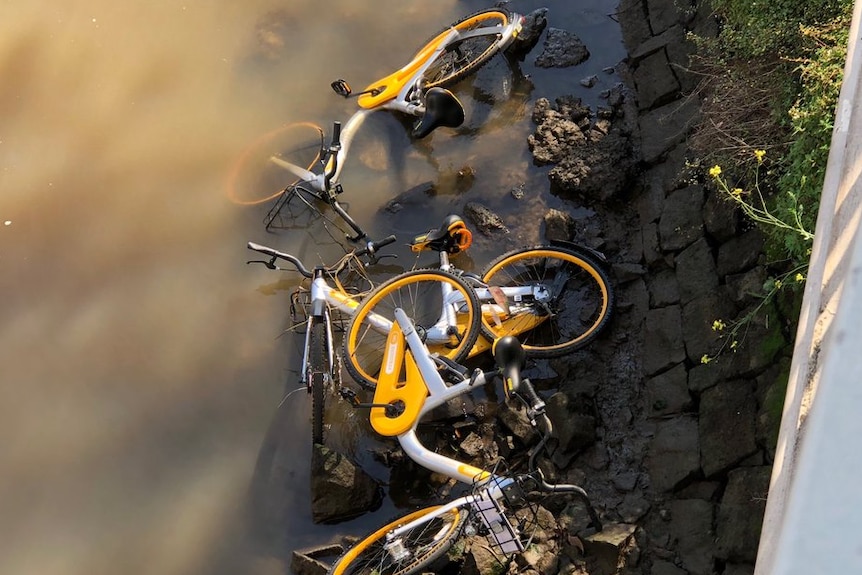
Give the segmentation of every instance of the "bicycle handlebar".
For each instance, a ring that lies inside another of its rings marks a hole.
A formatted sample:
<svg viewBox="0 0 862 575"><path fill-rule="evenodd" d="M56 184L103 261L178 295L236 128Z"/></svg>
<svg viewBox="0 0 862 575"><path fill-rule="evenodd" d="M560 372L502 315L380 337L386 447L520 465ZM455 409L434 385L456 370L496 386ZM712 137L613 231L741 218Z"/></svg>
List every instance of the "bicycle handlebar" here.
<svg viewBox="0 0 862 575"><path fill-rule="evenodd" d="M330 146L330 150L336 151L341 148L340 136L341 134L341 122L335 121L333 124L333 131L332 140Z"/></svg>
<svg viewBox="0 0 862 575"><path fill-rule="evenodd" d="M247 244L248 249L270 256L272 258L268 262L255 260L246 263L263 263L270 269L282 269L275 265L275 259L282 259L291 263L301 275L307 278L313 278L313 272L308 270L300 259L291 254L285 253L266 246L249 241ZM377 260L374 256L379 249L396 241L396 236L391 235L380 240L367 242L364 248L354 250L352 254L358 257L367 255L372 262ZM338 264L323 268L329 272L340 272L344 264L340 261Z"/></svg>

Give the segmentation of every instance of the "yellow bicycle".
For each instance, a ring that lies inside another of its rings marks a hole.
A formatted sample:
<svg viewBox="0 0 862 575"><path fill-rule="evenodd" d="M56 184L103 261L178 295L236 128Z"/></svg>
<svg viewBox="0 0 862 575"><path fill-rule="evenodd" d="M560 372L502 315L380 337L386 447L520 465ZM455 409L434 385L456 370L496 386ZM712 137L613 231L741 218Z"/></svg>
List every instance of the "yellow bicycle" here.
<svg viewBox="0 0 862 575"><path fill-rule="evenodd" d="M269 163L293 175L297 180L264 199L277 198L264 220L267 231L276 223L285 207L295 201L308 208L318 201L329 205L353 232L348 238L356 242L366 237L366 233L337 199L343 191L339 179L354 137L368 116L375 111L388 110L417 118L411 134L416 138L423 138L439 127L459 127L464 121L464 108L455 96L446 88L476 71L496 54L519 48L519 36L527 17L501 8L494 8L480 11L460 19L434 36L402 68L368 85L364 90L354 93L343 78L332 82L332 88L344 98L355 97L359 108L342 127L341 122L334 122L330 142L326 144L323 130L314 126L320 136L320 151L309 166L298 165L277 153L265 154ZM232 197L238 196L236 189L249 164L260 158L260 149L272 145L272 134L267 134L250 145L233 165L228 181L228 194ZM540 21L543 28L546 9L539 9L531 15L530 22ZM290 129L309 125L302 123L285 126ZM530 35L530 44L534 43L536 36Z"/></svg>
<svg viewBox="0 0 862 575"><path fill-rule="evenodd" d="M377 383L385 342L394 323L394 309L407 309L420 335L436 352L447 351L447 344L463 348L463 341L474 341L468 355L474 356L489 349L492 341L505 335L518 335L527 355L536 358L560 357L582 348L594 340L611 320L615 295L602 253L568 242L556 242L509 251L494 260L479 274L466 273L452 266L449 256L464 251L470 246L472 235L461 216L449 215L439 227L415 238L411 244L414 252L432 251L439 253L439 271L452 273L467 284L478 303L479 333L470 332L464 319L474 306L463 294L447 285L428 281L416 283L428 270L419 270L390 279L370 292L353 312L343 340L344 365L356 382L367 388L373 388ZM451 333L450 344L441 343L440 335ZM451 313L441 313L441 302Z"/></svg>
<svg viewBox="0 0 862 575"><path fill-rule="evenodd" d="M536 500L549 495L568 494L580 500L590 521L585 529L602 530L601 522L586 492L577 485L548 483L536 461L554 431L545 411L545 404L528 379L521 377L520 369L525 359L524 351L516 337L508 336L495 340L492 350L498 369L488 372L476 370L468 377L430 353L415 325L403 309L395 308L396 323L390 331L384 347L379 379L372 403L364 406L370 409L370 421L374 430L383 436L396 438L405 453L419 465L472 486L471 493L447 503L418 510L377 529L347 550L330 568L329 575L408 575L425 571L464 534L485 536L490 549L504 557L525 551L530 542L531 528L535 522ZM530 453L527 472L510 475L498 469L487 471L427 448L420 442L416 429L423 416L450 400L484 385L498 375L502 377L506 394L523 402L529 419L542 438ZM454 381L445 382L440 370L447 371Z"/></svg>

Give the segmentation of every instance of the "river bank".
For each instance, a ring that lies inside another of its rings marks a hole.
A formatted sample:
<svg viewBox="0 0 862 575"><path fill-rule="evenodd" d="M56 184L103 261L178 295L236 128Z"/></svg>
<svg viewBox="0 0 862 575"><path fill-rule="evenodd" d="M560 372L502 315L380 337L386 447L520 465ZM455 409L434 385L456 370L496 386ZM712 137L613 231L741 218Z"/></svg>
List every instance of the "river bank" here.
<svg viewBox="0 0 862 575"><path fill-rule="evenodd" d="M584 485L609 528L601 537L584 536L580 544L552 535L562 528L571 535L583 528L575 508L549 509L551 524L536 541L538 552L517 559L515 573L638 573L646 575L741 575L753 571L788 366L791 324L778 309L769 309L752 321L745 340L730 353L719 353L727 342L713 325L742 317L760 302L754 295L769 275L762 255L763 237L715 194L693 162L686 140L698 123L697 79L687 68L692 48L685 33L714 34L716 24L701 3L682 12L672 0L623 0L617 11L629 56L616 70L626 82L603 96L607 105L585 106L577 98L538 99L531 115L536 128L528 139L535 163L553 166L548 174L552 193L566 201L567 208L539 212L541 239L569 239L603 252L612 264L619 300L613 324L592 346L562 359L537 362L526 371L548 397L557 419L568 422L559 433L569 439L548 464L559 479ZM494 401L466 438L441 444L485 465L506 452L521 432L507 408ZM451 572L486 573L496 562L480 544L465 546L448 567ZM408 482L388 486L391 492L434 483L432 478L397 456L395 448L388 453L393 478L410 477ZM532 213L528 195L521 213ZM490 241L503 230L486 230Z"/></svg>

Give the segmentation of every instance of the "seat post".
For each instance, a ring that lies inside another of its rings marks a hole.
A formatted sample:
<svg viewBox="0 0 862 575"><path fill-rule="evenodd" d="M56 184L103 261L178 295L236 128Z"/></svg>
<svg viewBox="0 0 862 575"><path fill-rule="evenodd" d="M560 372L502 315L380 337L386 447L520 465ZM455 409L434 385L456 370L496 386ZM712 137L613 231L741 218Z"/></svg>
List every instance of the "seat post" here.
<svg viewBox="0 0 862 575"><path fill-rule="evenodd" d="M444 250L439 251L440 268L445 271L451 271L452 267L449 260L449 254Z"/></svg>

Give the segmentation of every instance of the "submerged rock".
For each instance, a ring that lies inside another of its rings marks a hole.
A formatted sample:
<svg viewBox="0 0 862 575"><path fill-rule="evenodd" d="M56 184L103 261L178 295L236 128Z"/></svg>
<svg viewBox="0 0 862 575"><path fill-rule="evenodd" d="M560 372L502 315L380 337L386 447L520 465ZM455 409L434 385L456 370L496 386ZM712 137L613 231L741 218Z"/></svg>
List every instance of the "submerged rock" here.
<svg viewBox="0 0 862 575"><path fill-rule="evenodd" d="M315 523L333 523L353 518L378 507L382 500L382 489L376 481L342 454L319 444L314 446L312 453L311 480L312 518Z"/></svg>

